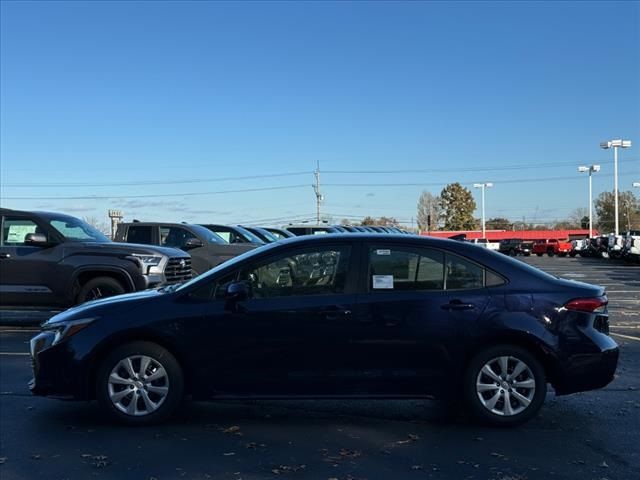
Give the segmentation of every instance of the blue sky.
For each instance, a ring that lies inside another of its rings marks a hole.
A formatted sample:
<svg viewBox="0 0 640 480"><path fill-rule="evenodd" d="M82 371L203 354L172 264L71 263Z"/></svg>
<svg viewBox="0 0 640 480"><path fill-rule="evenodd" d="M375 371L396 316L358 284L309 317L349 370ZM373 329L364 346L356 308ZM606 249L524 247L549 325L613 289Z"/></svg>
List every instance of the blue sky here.
<svg viewBox="0 0 640 480"><path fill-rule="evenodd" d="M257 3L185 2L2 2L0 8L0 165L2 206L54 210L106 220L107 208L121 208L129 219L283 224L287 219L312 218L315 207L312 170L320 162L325 203L321 209L338 221L345 216L390 215L408 223L416 213L416 200L423 189L437 194L446 183L493 181L496 187L487 193L487 215L541 221L565 218L576 207L587 207L587 178L576 173L579 164L600 163L603 169L594 179L595 194L613 187L612 152L599 149L599 141L620 137L634 141L634 148L620 152L620 187L625 190L640 179L640 4L636 2L456 2ZM254 178L273 174L291 174L279 177Z"/></svg>

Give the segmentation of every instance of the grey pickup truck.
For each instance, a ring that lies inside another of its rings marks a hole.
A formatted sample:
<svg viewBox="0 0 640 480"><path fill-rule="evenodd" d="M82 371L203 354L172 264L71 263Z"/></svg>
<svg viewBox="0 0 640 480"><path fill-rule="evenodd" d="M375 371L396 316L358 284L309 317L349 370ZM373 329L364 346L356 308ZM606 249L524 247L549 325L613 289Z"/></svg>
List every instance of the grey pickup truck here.
<svg viewBox="0 0 640 480"><path fill-rule="evenodd" d="M93 227L80 219L60 213L24 211L0 209L0 310L32 310L65 308L91 300L185 281L191 278L191 257L186 253L178 249L148 245L115 243Z"/></svg>
<svg viewBox="0 0 640 480"><path fill-rule="evenodd" d="M200 225L179 223L141 222L135 221L130 223L119 223L116 234L116 241L177 248L187 252L191 255L193 277L201 274L227 260L255 248L255 244L229 244L217 234Z"/></svg>

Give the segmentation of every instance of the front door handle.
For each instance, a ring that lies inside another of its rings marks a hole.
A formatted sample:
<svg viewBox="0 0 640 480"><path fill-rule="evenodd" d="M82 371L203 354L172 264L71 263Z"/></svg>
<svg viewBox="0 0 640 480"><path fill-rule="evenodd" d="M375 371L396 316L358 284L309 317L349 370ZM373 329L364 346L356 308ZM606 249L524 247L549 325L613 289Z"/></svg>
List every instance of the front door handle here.
<svg viewBox="0 0 640 480"><path fill-rule="evenodd" d="M458 300L451 300L450 303L444 304L441 307L442 309L447 310L469 310L475 308L475 305L470 303L463 303L462 301Z"/></svg>
<svg viewBox="0 0 640 480"><path fill-rule="evenodd" d="M8 253L0 253L0 259L7 259L11 257L12 256Z"/></svg>
<svg viewBox="0 0 640 480"><path fill-rule="evenodd" d="M347 318L351 317L352 313L350 309L342 309L339 308L335 309L329 309L321 312L326 320L338 320Z"/></svg>

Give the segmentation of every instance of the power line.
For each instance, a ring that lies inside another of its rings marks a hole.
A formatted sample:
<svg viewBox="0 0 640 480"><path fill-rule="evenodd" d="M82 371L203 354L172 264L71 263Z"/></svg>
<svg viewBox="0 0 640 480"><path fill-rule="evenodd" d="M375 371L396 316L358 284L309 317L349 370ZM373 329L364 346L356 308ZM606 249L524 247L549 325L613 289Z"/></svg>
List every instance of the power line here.
<svg viewBox="0 0 640 480"><path fill-rule="evenodd" d="M282 173L229 177L185 179L168 179L119 182L94 182L90 183L82 182L75 183L71 182L57 183L7 183L1 184L5 187L21 188L88 187L129 186L152 185L195 184L225 181L261 179L309 175L316 174L317 169L313 171L284 172ZM564 166L576 166L578 162L567 161L565 162L553 162L477 167L452 167L437 169L401 169L379 170L328 170L322 172L326 174L395 174L418 173L482 172L503 171ZM627 157L619 160L619 163L637 162L639 159ZM597 163L604 164L613 163L613 160L604 160Z"/></svg>
<svg viewBox="0 0 640 480"><path fill-rule="evenodd" d="M3 187L24 187L35 188L39 187L43 188L60 187L95 187L118 186L162 185L206 183L213 182L247 180L297 176L308 175L309 171L295 172L233 177L206 178L204 179L160 180L137 181L125 182L91 183L5 183Z"/></svg>
<svg viewBox="0 0 640 480"><path fill-rule="evenodd" d="M115 195L97 196L80 196L62 197L58 196L52 197L0 197L6 200L94 200L117 199L142 198L174 197L191 196L200 196L237 193L264 191L280 190L300 188L309 188L307 184L293 185L269 187L219 191L201 192L175 193L165 194L124 195L124 196Z"/></svg>

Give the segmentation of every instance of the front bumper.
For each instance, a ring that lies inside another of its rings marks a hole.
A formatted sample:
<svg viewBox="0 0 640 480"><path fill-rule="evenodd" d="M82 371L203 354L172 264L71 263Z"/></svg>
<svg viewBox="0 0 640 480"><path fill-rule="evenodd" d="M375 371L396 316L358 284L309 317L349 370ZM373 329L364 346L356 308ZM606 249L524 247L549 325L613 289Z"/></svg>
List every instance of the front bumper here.
<svg viewBox="0 0 640 480"><path fill-rule="evenodd" d="M85 376L79 371L76 363L73 358L73 353L64 342L53 346L55 333L50 331L44 331L32 339L30 343L30 351L32 363L33 377L29 384L30 391L35 395L42 396L53 396L68 399L79 399L86 398L86 389L82 383Z"/></svg>

